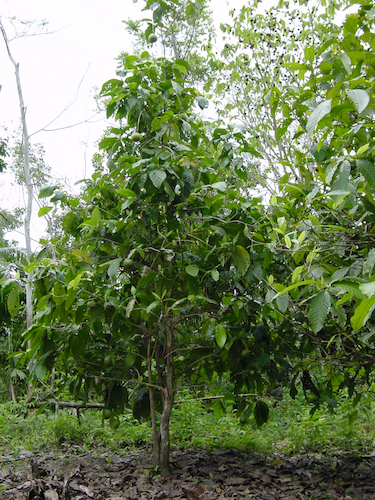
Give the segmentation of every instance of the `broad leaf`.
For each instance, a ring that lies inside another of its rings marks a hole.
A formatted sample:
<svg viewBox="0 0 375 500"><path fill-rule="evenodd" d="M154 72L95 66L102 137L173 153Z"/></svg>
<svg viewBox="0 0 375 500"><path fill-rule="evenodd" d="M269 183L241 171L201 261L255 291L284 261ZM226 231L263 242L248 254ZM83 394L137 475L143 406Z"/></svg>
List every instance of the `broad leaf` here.
<svg viewBox="0 0 375 500"><path fill-rule="evenodd" d="M159 189L166 178L166 172L162 170L154 170L149 173L149 177L154 186Z"/></svg>
<svg viewBox="0 0 375 500"><path fill-rule="evenodd" d="M267 404L263 401L258 401L255 406L254 411L254 416L258 427L262 426L263 424L267 422L269 414L269 408Z"/></svg>
<svg viewBox="0 0 375 500"><path fill-rule="evenodd" d="M351 322L354 332L358 331L360 329L364 326L371 315L375 307L375 296L372 297L364 300L363 299L356 309L354 314L351 318Z"/></svg>
<svg viewBox="0 0 375 500"><path fill-rule="evenodd" d="M70 289L76 290L79 283L81 279L82 275L82 273L79 273L74 279L69 282L67 287L68 291Z"/></svg>
<svg viewBox="0 0 375 500"><path fill-rule="evenodd" d="M125 188L119 188L121 189L117 189L114 191L124 197L132 199L137 197L136 193L129 189Z"/></svg>
<svg viewBox="0 0 375 500"><path fill-rule="evenodd" d="M360 171L363 175L371 188L374 189L375 187L375 164L367 160L362 160L358 159L357 161L356 159L356 164Z"/></svg>
<svg viewBox="0 0 375 500"><path fill-rule="evenodd" d="M185 270L190 276L195 277L198 275L199 271L199 267L198 267L194 265L188 265L185 269Z"/></svg>
<svg viewBox="0 0 375 500"><path fill-rule="evenodd" d="M122 260L122 258L121 257L113 260L109 267L107 271L109 278L114 278L117 276L119 268L120 263Z"/></svg>
<svg viewBox="0 0 375 500"><path fill-rule="evenodd" d="M134 296L133 298L131 298L126 307L126 317L129 318L136 302L136 300Z"/></svg>
<svg viewBox="0 0 375 500"><path fill-rule="evenodd" d="M38 216L41 217L48 213L53 207L51 206L47 206L40 208L38 212Z"/></svg>
<svg viewBox="0 0 375 500"><path fill-rule="evenodd" d="M240 245L236 245L232 257L234 263L241 275L242 276L245 274L248 269L250 265L250 256L246 249Z"/></svg>
<svg viewBox="0 0 375 500"><path fill-rule="evenodd" d="M311 302L309 310L309 314L312 326L314 333L318 332L322 329L331 304L331 300L329 292L321 292L313 298Z"/></svg>
<svg viewBox="0 0 375 500"><path fill-rule="evenodd" d="M353 296L360 299L365 299L366 297L361 291L359 288L359 284L357 283L351 282L345 281L347 282L339 282L335 284L332 288L332 290L342 290L348 292Z"/></svg>
<svg viewBox="0 0 375 500"><path fill-rule="evenodd" d="M7 305L9 313L11 316L15 316L18 312L20 307L19 297L18 286L15 286L10 292L7 299Z"/></svg>
<svg viewBox="0 0 375 500"><path fill-rule="evenodd" d="M332 101L331 99L330 99L323 102L317 106L311 114L309 118L308 119L306 127L308 133L311 138L319 121L331 111Z"/></svg>
<svg viewBox="0 0 375 500"><path fill-rule="evenodd" d="M369 298L375 295L375 281L373 281L371 282L359 284L359 288L361 292Z"/></svg>
<svg viewBox="0 0 375 500"><path fill-rule="evenodd" d="M40 189L39 193L38 198L44 198L48 197L52 195L56 189L60 188L59 187L58 185L55 185L51 186L46 186Z"/></svg>
<svg viewBox="0 0 375 500"><path fill-rule="evenodd" d="M346 92L348 96L353 102L359 114L360 113L367 107L367 106L369 102L370 98L369 94L364 90L358 89L347 89Z"/></svg>
<svg viewBox="0 0 375 500"><path fill-rule="evenodd" d="M221 348L223 348L226 342L227 338L226 330L225 329L222 325L218 324L216 327L215 338L217 345Z"/></svg>

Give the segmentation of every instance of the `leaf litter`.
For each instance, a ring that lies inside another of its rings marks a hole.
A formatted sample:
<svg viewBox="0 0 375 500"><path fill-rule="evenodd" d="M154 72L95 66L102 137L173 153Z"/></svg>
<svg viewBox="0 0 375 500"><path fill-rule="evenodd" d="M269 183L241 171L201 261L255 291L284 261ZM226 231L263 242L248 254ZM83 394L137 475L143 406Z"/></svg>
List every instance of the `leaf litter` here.
<svg viewBox="0 0 375 500"><path fill-rule="evenodd" d="M121 453L81 452L73 446L68 449L43 453L34 453L22 450L17 456L0 457L0 499L12 500L161 500L165 499L214 500L239 499L286 500L355 499L362 500L375 499L375 455L352 456L343 452L328 455L316 453L304 453L290 457L278 454L266 457L259 455L231 450L208 451L200 450L174 451L171 455L173 477L163 479L152 466L151 451L125 451Z"/></svg>

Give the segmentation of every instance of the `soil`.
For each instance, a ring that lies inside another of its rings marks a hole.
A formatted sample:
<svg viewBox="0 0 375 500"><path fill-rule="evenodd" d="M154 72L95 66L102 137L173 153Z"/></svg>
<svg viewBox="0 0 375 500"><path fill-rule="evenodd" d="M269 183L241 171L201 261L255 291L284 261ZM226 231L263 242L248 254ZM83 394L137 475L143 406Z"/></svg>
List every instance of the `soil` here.
<svg viewBox="0 0 375 500"><path fill-rule="evenodd" d="M291 457L280 455L264 457L232 450L207 451L195 450L171 453L173 477L161 478L152 466L151 454L144 450L119 453L97 452L83 453L73 446L68 449L38 453L22 450L16 457L0 457L0 498L8 500L84 500L88 499L103 500L158 500L167 499L214 500L237 499L289 500L342 499L375 499L375 456L350 456L344 453L326 455L306 453Z"/></svg>

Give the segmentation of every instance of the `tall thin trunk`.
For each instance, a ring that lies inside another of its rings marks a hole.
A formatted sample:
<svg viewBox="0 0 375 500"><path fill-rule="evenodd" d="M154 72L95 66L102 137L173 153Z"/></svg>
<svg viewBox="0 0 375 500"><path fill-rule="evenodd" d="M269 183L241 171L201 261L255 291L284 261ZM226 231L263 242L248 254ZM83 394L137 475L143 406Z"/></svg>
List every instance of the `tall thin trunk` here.
<svg viewBox="0 0 375 500"><path fill-rule="evenodd" d="M148 378L149 387L148 387L150 406L152 429L153 451L153 462L155 467L159 466L160 450L160 434L158 430L157 422L156 417L156 406L154 390L153 384L152 369L152 346L151 344L152 338L151 334L149 337L147 349L147 356Z"/></svg>
<svg viewBox="0 0 375 500"><path fill-rule="evenodd" d="M12 402L17 402L15 393L12 379L11 374L11 370L9 366L9 392ZM12 331L8 330L8 354L10 355L13 353L12 336L11 332Z"/></svg>
<svg viewBox="0 0 375 500"><path fill-rule="evenodd" d="M31 245L31 241L30 228L32 209L33 188L30 175L29 141L26 118L26 108L24 103L19 70L19 63L16 62L11 52L8 38L0 16L0 27L6 46L9 58L14 66L19 100L20 112L23 136L24 156L24 173L27 196L27 202L25 219L24 223L25 231L25 239L27 258L29 264L32 254ZM33 278L33 274L31 270L27 275L26 290L26 322L27 328L31 328L33 321L32 290Z"/></svg>
<svg viewBox="0 0 375 500"><path fill-rule="evenodd" d="M173 385L174 377L173 343L173 331L172 324L169 319L167 322L166 331L166 386L163 391L163 410L160 422L160 458L159 462L160 472L162 477L167 477L171 476L170 460L170 433L169 426L175 393Z"/></svg>

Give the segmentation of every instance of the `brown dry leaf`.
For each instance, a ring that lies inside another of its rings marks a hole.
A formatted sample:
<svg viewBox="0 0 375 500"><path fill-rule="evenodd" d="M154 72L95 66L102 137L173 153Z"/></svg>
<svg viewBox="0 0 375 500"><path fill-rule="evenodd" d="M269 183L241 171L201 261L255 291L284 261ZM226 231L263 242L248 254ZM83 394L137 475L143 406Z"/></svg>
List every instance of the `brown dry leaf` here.
<svg viewBox="0 0 375 500"><path fill-rule="evenodd" d="M266 484L270 484L272 481L271 477L266 474L263 474L261 477L262 482Z"/></svg>
<svg viewBox="0 0 375 500"><path fill-rule="evenodd" d="M182 490L185 495L190 499L195 500L199 499L204 492L204 490L203 486L199 484L195 484L195 485L182 486Z"/></svg>
<svg viewBox="0 0 375 500"><path fill-rule="evenodd" d="M231 485L241 485L246 483L247 481L247 479L240 477L228 477L225 481L226 484Z"/></svg>
<svg viewBox="0 0 375 500"><path fill-rule="evenodd" d="M45 500L59 500L59 497L56 491L51 489L44 491L44 496Z"/></svg>

